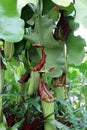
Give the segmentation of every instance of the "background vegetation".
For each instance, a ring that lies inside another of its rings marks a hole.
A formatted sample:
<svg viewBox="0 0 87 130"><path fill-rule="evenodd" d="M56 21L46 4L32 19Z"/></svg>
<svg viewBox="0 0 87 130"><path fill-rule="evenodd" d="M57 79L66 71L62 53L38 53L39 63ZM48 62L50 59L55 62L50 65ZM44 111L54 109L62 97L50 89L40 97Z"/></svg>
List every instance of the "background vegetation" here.
<svg viewBox="0 0 87 130"><path fill-rule="evenodd" d="M0 3L0 129L3 130L66 130L87 130L87 73L86 68L87 64L86 53L84 48L86 45L86 40L80 35L75 35L75 31L79 29L80 26L87 28L87 4L86 0L79 0L75 1L65 0L66 1L60 0L24 0L26 1L18 0L2 0Z"/></svg>

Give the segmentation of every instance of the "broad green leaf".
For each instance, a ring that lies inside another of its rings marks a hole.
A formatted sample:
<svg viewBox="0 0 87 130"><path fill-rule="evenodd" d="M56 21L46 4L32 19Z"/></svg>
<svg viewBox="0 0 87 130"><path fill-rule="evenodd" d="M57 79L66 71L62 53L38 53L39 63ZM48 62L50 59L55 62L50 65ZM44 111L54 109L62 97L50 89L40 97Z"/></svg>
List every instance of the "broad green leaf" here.
<svg viewBox="0 0 87 130"><path fill-rule="evenodd" d="M80 71L86 75L87 75L87 69L86 71L87 65L87 60L83 62L78 68Z"/></svg>
<svg viewBox="0 0 87 130"><path fill-rule="evenodd" d="M84 74L83 75L87 76L87 69L86 71L87 65L87 60L85 60L81 65L77 66L73 65L75 64L70 64L70 65L74 70L76 69L80 70L78 71Z"/></svg>
<svg viewBox="0 0 87 130"><path fill-rule="evenodd" d="M70 5L71 0L52 0L55 4L66 7Z"/></svg>
<svg viewBox="0 0 87 130"><path fill-rule="evenodd" d="M46 56L45 70L46 69L50 69L52 67L55 69L51 72L49 72L49 76L54 77L58 77L63 73L65 65L65 55L64 48L64 44L60 44L57 48L53 49L45 49L46 53L47 58Z"/></svg>
<svg viewBox="0 0 87 130"><path fill-rule="evenodd" d="M77 23L73 20L75 19L73 18L68 17L67 20L70 27L72 34L73 32L74 34L75 30L76 32L79 27L79 23Z"/></svg>
<svg viewBox="0 0 87 130"><path fill-rule="evenodd" d="M43 0L43 14L49 13L49 12L55 5L52 1L48 0Z"/></svg>
<svg viewBox="0 0 87 130"><path fill-rule="evenodd" d="M84 57L85 53L84 46L86 45L86 41L79 36L75 36L74 34L74 30L75 31L79 28L79 24L74 21L74 19L70 19L70 17L68 20L70 28L71 28L71 32L69 36L68 37L67 41L66 42L68 52L68 56L69 64L71 64L80 65Z"/></svg>
<svg viewBox="0 0 87 130"><path fill-rule="evenodd" d="M61 9L65 11L65 15L66 13L68 17L68 15L75 16L75 8L73 3L70 3L70 5L66 7L61 7Z"/></svg>
<svg viewBox="0 0 87 130"><path fill-rule="evenodd" d="M55 28L55 24L53 20L48 18L48 16L46 15L39 18L38 16L35 20L35 26L34 30L30 35L29 33L28 39L32 41L34 43L40 43L47 48L54 48L58 47L59 43L59 42L54 39L53 34L53 28Z"/></svg>
<svg viewBox="0 0 87 130"><path fill-rule="evenodd" d="M34 63L33 65L32 63L30 64L34 66L34 64L37 64L40 62L42 53L41 49L38 49L31 46L29 49L28 53L29 57L29 61L30 60Z"/></svg>
<svg viewBox="0 0 87 130"><path fill-rule="evenodd" d="M73 80L76 80L77 76L78 78L80 73L79 72L79 70L78 70L74 68L75 69L71 68L70 68L67 74L67 79L75 81Z"/></svg>
<svg viewBox="0 0 87 130"><path fill-rule="evenodd" d="M87 10L87 1L85 0L77 0L75 1L76 15L75 20L76 22L81 24L85 27L87 28L87 12L86 14Z"/></svg>
<svg viewBox="0 0 87 130"><path fill-rule="evenodd" d="M80 65L84 57L85 53L84 47L86 43L84 39L83 40L80 36L76 36L76 37L71 33L68 38L67 43L68 58L70 64Z"/></svg>
<svg viewBox="0 0 87 130"><path fill-rule="evenodd" d="M60 16L60 12L56 11L53 7L49 12L48 14L50 18L56 21L57 21Z"/></svg>
<svg viewBox="0 0 87 130"><path fill-rule="evenodd" d="M16 8L17 4L17 0L11 1L13 0L6 1L8 0L1 0L0 3L0 39L3 39L9 42L15 42L19 41L23 38L24 32L24 23L22 19L21 20L17 11L17 6Z"/></svg>

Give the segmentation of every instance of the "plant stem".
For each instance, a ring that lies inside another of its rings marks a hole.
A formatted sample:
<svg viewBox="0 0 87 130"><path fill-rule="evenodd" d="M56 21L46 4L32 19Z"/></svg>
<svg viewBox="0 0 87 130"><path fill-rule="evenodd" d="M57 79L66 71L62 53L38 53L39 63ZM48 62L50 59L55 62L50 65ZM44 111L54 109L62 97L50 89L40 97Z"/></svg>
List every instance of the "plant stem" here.
<svg viewBox="0 0 87 130"><path fill-rule="evenodd" d="M56 127L53 123L52 125L52 120L56 119L55 118L54 114L51 113L54 113L54 102L49 103L44 101L42 101L42 106L44 117L45 118L46 117L48 118L45 120L44 125L44 130L56 130ZM52 114L52 115L51 116L51 114ZM48 116L49 117L47 117L47 116Z"/></svg>
<svg viewBox="0 0 87 130"><path fill-rule="evenodd" d="M4 130L8 129L7 128L6 120L5 120L2 109L2 96L1 93L2 95L2 90L4 86L4 81L5 69L3 69L2 64L1 57L1 53L0 55L0 128L2 128Z"/></svg>
<svg viewBox="0 0 87 130"><path fill-rule="evenodd" d="M4 72L5 70L1 68L1 65L0 68L0 94L2 93L2 91L4 84ZM0 117L0 121L3 121L2 108L2 96L0 95Z"/></svg>
<svg viewBox="0 0 87 130"><path fill-rule="evenodd" d="M56 98L60 98L65 99L65 88L63 87L58 87L54 88L54 94Z"/></svg>
<svg viewBox="0 0 87 130"><path fill-rule="evenodd" d="M54 93L56 99L57 98L65 99L65 88L63 87L58 87L54 89ZM64 112L65 114L66 110L65 106L64 106L59 103L58 106L58 108L59 110Z"/></svg>
<svg viewBox="0 0 87 130"><path fill-rule="evenodd" d="M31 76L30 83L28 89L28 95L31 96L36 93L36 92L38 88L38 84L40 76L38 72L31 71Z"/></svg>
<svg viewBox="0 0 87 130"><path fill-rule="evenodd" d="M87 96L85 96L85 104L87 104ZM87 107L86 105L86 109L87 111Z"/></svg>
<svg viewBox="0 0 87 130"><path fill-rule="evenodd" d="M5 41L4 46L4 50L5 58L8 60L10 60L14 54L14 49L15 51L14 44L15 43L12 43Z"/></svg>

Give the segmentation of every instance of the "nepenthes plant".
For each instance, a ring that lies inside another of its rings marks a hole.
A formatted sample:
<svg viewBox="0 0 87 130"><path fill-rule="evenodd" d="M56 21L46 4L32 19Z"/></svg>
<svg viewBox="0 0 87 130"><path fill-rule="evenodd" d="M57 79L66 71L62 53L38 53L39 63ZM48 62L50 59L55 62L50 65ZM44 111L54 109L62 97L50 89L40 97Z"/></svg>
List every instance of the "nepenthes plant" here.
<svg viewBox="0 0 87 130"><path fill-rule="evenodd" d="M55 108L55 104L58 98L65 100L66 96L66 81L67 83L66 74L70 64L80 65L84 57L85 53L84 46L86 45L86 41L80 36L75 36L74 32L79 28L80 24L87 26L83 21L83 17L79 18L80 10L82 4L86 9L84 2L79 1L64 0L66 1L58 0L35 0L37 1L31 0L27 0L23 1L19 0L2 0L0 3L0 38L2 43L0 46L0 123L0 129L7 130L11 129L18 130L18 129L23 130L53 130L60 129L60 125L55 124L56 119ZM38 103L40 108L38 113L32 116L31 115L32 111L36 108L32 108L34 99ZM15 98L11 101L9 96L6 95L10 90L12 92ZM65 108L57 104L58 109L66 111ZM21 117L17 115L17 111L19 114L21 110L22 112ZM65 129L69 129L67 125L62 125ZM11 86L14 91L7 89ZM6 120L5 122L2 116L5 116ZM63 118L61 122L65 121L67 119ZM13 73L13 77L12 77L9 73ZM49 84L48 79L52 80ZM4 94L9 98L3 97ZM9 107L12 108L9 113ZM87 19L85 17L84 21ZM5 71L5 76L3 75ZM2 90L5 88L5 91ZM19 108L21 109L19 112Z"/></svg>

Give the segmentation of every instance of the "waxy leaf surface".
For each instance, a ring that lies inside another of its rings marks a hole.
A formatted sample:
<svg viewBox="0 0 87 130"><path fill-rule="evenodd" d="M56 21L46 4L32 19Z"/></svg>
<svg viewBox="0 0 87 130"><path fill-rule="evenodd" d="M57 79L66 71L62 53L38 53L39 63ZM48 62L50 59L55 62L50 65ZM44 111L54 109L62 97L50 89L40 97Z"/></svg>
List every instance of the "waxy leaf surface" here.
<svg viewBox="0 0 87 130"><path fill-rule="evenodd" d="M19 41L23 38L24 32L24 21L20 18L18 13L17 10L17 0L11 1L13 0L6 1L8 0L1 0L0 3L0 39L2 39L9 42L15 42Z"/></svg>

